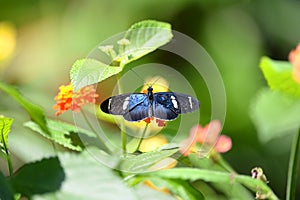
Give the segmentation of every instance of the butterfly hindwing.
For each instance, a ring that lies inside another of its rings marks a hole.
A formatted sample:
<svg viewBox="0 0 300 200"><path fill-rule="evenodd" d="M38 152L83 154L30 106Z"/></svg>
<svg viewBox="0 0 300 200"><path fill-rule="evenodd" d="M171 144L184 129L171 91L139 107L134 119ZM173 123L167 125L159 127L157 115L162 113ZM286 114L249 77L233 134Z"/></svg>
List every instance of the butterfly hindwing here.
<svg viewBox="0 0 300 200"><path fill-rule="evenodd" d="M149 102L146 94L141 93L137 93L137 94L131 94L128 103L128 111L123 115L126 120L131 121L137 121L142 120L148 117L149 117Z"/></svg>
<svg viewBox="0 0 300 200"><path fill-rule="evenodd" d="M179 93L165 92L154 93L153 110L153 116L161 119L168 120L172 120L176 118L177 118L178 114L181 114L196 111L199 107L199 101L195 98L191 96Z"/></svg>
<svg viewBox="0 0 300 200"><path fill-rule="evenodd" d="M180 114L180 105L176 102L178 102L175 95L173 93L169 92L160 92L154 94L153 107L153 116L160 119L168 120L172 120L178 117L178 114Z"/></svg>

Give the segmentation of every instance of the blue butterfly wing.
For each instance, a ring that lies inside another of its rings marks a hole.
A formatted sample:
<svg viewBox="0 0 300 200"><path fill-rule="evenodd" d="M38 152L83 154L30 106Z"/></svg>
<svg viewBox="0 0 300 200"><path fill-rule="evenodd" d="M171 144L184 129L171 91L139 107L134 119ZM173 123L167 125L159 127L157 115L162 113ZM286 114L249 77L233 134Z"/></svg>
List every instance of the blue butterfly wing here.
<svg viewBox="0 0 300 200"><path fill-rule="evenodd" d="M102 102L102 103L100 107L102 111L109 114L118 115L123 115L124 118L129 121L138 121L144 119L148 117L148 110L149 104L148 99L146 94L142 93L134 93L132 94L125 94L114 96L111 97Z"/></svg>
<svg viewBox="0 0 300 200"><path fill-rule="evenodd" d="M145 119L145 118L154 116L154 117L165 120L173 120L177 118L179 114L187 113L192 112L198 109L200 105L199 101L195 98L191 96L185 94L169 92L161 92L153 94L153 99L149 101L147 94L142 93L124 94L110 97L103 102L100 107L103 112L110 114L117 115L121 115L128 121L139 121Z"/></svg>
<svg viewBox="0 0 300 200"><path fill-rule="evenodd" d="M128 104L128 111L123 115L126 120L131 121L139 121L149 117L149 106L152 107L149 104L148 98L146 94L140 93L136 94L134 94L130 95L130 98ZM151 107L150 109L151 111Z"/></svg>
<svg viewBox="0 0 300 200"><path fill-rule="evenodd" d="M177 118L179 114L187 113L192 112L198 109L200 104L199 105L199 101L195 98L191 96L179 93L165 92L154 93L153 110L153 116L160 119L167 120L172 120Z"/></svg>
<svg viewBox="0 0 300 200"><path fill-rule="evenodd" d="M176 97L172 94L174 93L166 92L159 92L161 93L156 93L154 94L153 107L153 116L160 119L167 120L172 120L177 118L180 113L180 108L178 104L176 104Z"/></svg>

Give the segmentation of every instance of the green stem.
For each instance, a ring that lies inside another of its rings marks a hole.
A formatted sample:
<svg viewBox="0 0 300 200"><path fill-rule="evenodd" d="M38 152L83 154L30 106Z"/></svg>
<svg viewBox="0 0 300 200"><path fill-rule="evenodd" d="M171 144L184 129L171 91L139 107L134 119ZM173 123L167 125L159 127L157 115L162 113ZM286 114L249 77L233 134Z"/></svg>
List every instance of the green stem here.
<svg viewBox="0 0 300 200"><path fill-rule="evenodd" d="M120 128L122 128L121 132L122 144L123 156L126 157L127 153L127 136L124 130L123 129L123 124L122 127Z"/></svg>
<svg viewBox="0 0 300 200"><path fill-rule="evenodd" d="M123 156L126 157L127 153L127 136L124 130L124 123L121 123L121 136L122 144ZM117 86L119 94L123 92L122 91L120 83L121 82L117 81ZM118 80L121 80L120 79L121 77L119 73L118 75Z"/></svg>
<svg viewBox="0 0 300 200"><path fill-rule="evenodd" d="M11 179L13 176L13 168L11 158L7 147L4 139L4 135L2 134L1 133L2 137L3 145L5 151L7 163L8 164L9 172ZM3 131L2 132L3 134Z"/></svg>
<svg viewBox="0 0 300 200"><path fill-rule="evenodd" d="M241 175L238 174L211 170L206 169L188 168L180 167L182 168L175 168L157 171L148 173L143 176L147 177L148 176L153 177L157 177L167 179L179 179L195 181L196 180L202 180L207 182L227 185L227 184L231 185L234 183L239 183L243 185L252 191L257 192L258 188L262 192L260 193L265 195L265 199L274 200L279 200L278 198L264 181L257 179L252 178L251 176Z"/></svg>
<svg viewBox="0 0 300 200"><path fill-rule="evenodd" d="M148 123L147 123L144 129L141 137L137 146L136 151L138 151L143 140L148 126Z"/></svg>
<svg viewBox="0 0 300 200"><path fill-rule="evenodd" d="M226 160L225 161L221 155L219 155L217 159L218 160L215 160L220 166L226 170L226 171L235 173L235 171L229 164Z"/></svg>
<svg viewBox="0 0 300 200"><path fill-rule="evenodd" d="M250 181L248 176L240 175L238 175L234 170L227 162L227 161L223 159L221 155L217 154L213 154L215 155L212 157L213 160L226 170L226 171L235 176L238 176L239 181L243 184L249 189L253 190L253 191L261 193L261 195L268 197L268 199L277 200L279 199L267 185L264 181L260 180L258 180L265 184L263 184L259 186L255 184L258 184L254 182L258 181L252 178ZM245 180L248 179L248 181Z"/></svg>
<svg viewBox="0 0 300 200"><path fill-rule="evenodd" d="M295 139L293 142L291 149L289 164L288 175L287 183L286 198L288 200L294 200L295 198L296 186L297 174L297 170L299 162L300 150L300 128L297 134L296 133Z"/></svg>
<svg viewBox="0 0 300 200"><path fill-rule="evenodd" d="M107 147L105 142L103 140L97 133L97 132L93 127L89 120L88 119L88 118L84 111L81 109L81 112L85 120L89 127L95 134L98 139L103 145L106 151L109 153L111 152L109 148Z"/></svg>
<svg viewBox="0 0 300 200"><path fill-rule="evenodd" d="M13 176L13 168L11 158L9 154L7 154L7 160L8 164L9 172L11 179Z"/></svg>

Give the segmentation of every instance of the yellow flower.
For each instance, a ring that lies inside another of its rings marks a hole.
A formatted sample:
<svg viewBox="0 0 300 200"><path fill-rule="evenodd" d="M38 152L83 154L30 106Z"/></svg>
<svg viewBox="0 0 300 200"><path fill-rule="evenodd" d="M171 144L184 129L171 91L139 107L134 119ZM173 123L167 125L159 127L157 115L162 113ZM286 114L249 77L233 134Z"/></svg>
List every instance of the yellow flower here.
<svg viewBox="0 0 300 200"><path fill-rule="evenodd" d="M144 93L147 93L147 90L149 86L152 86L153 88L153 93L160 92L167 92L168 90L169 85L167 81L163 78L159 76L153 76L155 77L147 78L145 81L145 83L142 89L143 94Z"/></svg>
<svg viewBox="0 0 300 200"><path fill-rule="evenodd" d="M141 144L139 150L142 152L149 152L155 150L160 147L168 143L168 142L165 136L161 135L157 135L149 138L144 139Z"/></svg>
<svg viewBox="0 0 300 200"><path fill-rule="evenodd" d="M16 42L16 33L15 29L11 24L6 22L2 22L1 24L0 22L0 62L8 58L13 52L15 48Z"/></svg>

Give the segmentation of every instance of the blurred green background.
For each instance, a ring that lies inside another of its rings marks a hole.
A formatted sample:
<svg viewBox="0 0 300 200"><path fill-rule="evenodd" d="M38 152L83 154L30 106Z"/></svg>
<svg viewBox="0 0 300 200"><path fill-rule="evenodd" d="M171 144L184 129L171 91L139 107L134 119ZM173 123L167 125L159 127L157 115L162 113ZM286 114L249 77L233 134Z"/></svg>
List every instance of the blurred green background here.
<svg viewBox="0 0 300 200"><path fill-rule="evenodd" d="M49 116L54 118L55 112L52 108L55 103L53 99L57 92L59 85L69 83L69 70L76 59L83 58L100 42L113 35L126 30L134 23L146 19L154 19L171 23L173 29L188 35L205 47L218 66L224 81L227 97L227 111L225 125L222 131L233 138L233 149L224 156L239 173L249 174L252 168L258 166L263 168L270 182L271 187L279 197L283 198L285 194L286 179L290 144L290 138L280 139L263 145L258 139L256 130L249 117L251 103L261 88L266 87L266 83L259 68L259 61L261 56L266 55L276 59L286 60L289 52L300 40L300 5L300 1L276 0L178 0L146 0L142 1L90 0L85 1L73 0L26 0L22 1L12 0L0 0L0 72L1 80L17 85L24 95L44 108ZM14 156L14 161L16 168L25 162L31 161L53 153L51 144L22 127L22 123L29 119L25 112L21 109L4 94L0 93L0 114L16 119L10 137L9 145ZM72 113L65 113L62 118L72 122ZM209 96L200 94L202 103L209 101ZM1 159L0 164L2 170L6 171L6 165ZM209 112L210 108L202 108L204 112ZM158 55L158 59L165 59Z"/></svg>

